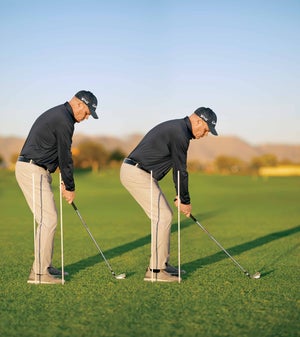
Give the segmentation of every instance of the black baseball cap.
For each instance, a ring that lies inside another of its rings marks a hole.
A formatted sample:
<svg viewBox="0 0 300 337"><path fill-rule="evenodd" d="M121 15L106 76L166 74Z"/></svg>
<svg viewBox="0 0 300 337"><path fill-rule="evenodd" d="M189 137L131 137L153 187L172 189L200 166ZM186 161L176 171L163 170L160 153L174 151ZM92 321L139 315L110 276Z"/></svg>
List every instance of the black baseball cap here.
<svg viewBox="0 0 300 337"><path fill-rule="evenodd" d="M97 99L94 94L89 91L81 90L75 94L75 96L87 105L93 118L97 119L99 118L96 112L97 104L98 103Z"/></svg>
<svg viewBox="0 0 300 337"><path fill-rule="evenodd" d="M207 123L210 131L213 135L217 136L218 134L215 128L217 120L217 117L213 110L212 110L209 108L201 107L194 111L195 115L196 114Z"/></svg>

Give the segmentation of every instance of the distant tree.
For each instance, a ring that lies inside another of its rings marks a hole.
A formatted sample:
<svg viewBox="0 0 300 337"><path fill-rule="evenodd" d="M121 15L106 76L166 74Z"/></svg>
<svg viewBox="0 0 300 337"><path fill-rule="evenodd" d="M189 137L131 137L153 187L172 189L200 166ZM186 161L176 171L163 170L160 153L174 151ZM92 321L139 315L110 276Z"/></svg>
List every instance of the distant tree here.
<svg viewBox="0 0 300 337"><path fill-rule="evenodd" d="M298 163L289 159L284 158L284 159L281 160L277 163L280 165L294 165Z"/></svg>
<svg viewBox="0 0 300 337"><path fill-rule="evenodd" d="M109 161L115 161L119 162L123 160L126 156L120 149L116 149L112 151L109 156Z"/></svg>
<svg viewBox="0 0 300 337"><path fill-rule="evenodd" d="M92 168L92 172L99 172L100 167L104 167L108 164L109 155L105 148L101 144L90 141L85 141L80 143L76 149L72 150L73 154L74 167L87 168Z"/></svg>
<svg viewBox="0 0 300 337"><path fill-rule="evenodd" d="M246 167L245 163L240 159L235 157L226 156L222 155L224 156L219 156L215 159L214 163L217 171L224 174L238 174L244 172Z"/></svg>
<svg viewBox="0 0 300 337"><path fill-rule="evenodd" d="M11 163L15 164L19 156L19 153L15 153L11 155L10 159L10 163Z"/></svg>
<svg viewBox="0 0 300 337"><path fill-rule="evenodd" d="M252 158L251 162L250 163L250 168L255 171L257 171L260 167L269 166L276 166L278 163L277 157L275 155L271 154L264 154L264 155L257 157Z"/></svg>
<svg viewBox="0 0 300 337"><path fill-rule="evenodd" d="M187 167L189 172L197 172L202 171L204 170L204 166L203 165L200 161L194 160L189 160L187 163Z"/></svg>

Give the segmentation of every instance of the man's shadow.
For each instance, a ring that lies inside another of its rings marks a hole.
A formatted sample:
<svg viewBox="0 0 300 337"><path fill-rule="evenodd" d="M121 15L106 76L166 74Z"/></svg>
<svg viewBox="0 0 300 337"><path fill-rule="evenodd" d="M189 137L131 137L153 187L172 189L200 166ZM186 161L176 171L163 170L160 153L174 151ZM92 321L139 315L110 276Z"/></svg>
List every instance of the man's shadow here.
<svg viewBox="0 0 300 337"><path fill-rule="evenodd" d="M102 251L106 259L109 260L115 257L119 256L123 254L144 246L151 243L151 234L145 236L117 247L115 247L106 251ZM90 267L100 262L104 262L103 257L99 251L99 254L83 259L72 264L66 265L65 268L70 274L69 278L70 278L82 270ZM181 229L187 228L194 224L190 219L186 219L181 222ZM211 211L201 215L201 219L206 219L218 213L220 211ZM175 224L173 223L171 227L171 234L178 231L177 223ZM144 222L148 221L146 216ZM99 246L101 250L101 242ZM90 244L93 244L92 239Z"/></svg>
<svg viewBox="0 0 300 337"><path fill-rule="evenodd" d="M233 256L266 244L273 241L298 233L300 230L300 224L298 226L282 231L272 233L239 245L225 249ZM108 250L103 253L108 261L109 260L115 257L144 246L150 244L151 240L150 234L143 237ZM212 264L220 261L228 257L224 252L220 251L216 253L184 264L180 267L190 272L191 272L206 265ZM65 268L70 274L69 278L75 275L75 274L100 262L104 262L99 251L99 254L85 258L72 264L65 266ZM181 222L181 230L189 227L195 223L191 218L187 218ZM208 212L200 215L201 221L211 217L217 213L217 211L213 212ZM172 229L172 233L177 232L178 229L177 222L175 226L173 223ZM263 272L261 276L264 276L272 271L267 272Z"/></svg>
<svg viewBox="0 0 300 337"><path fill-rule="evenodd" d="M285 230L269 234L242 244L231 247L225 250L232 256L237 255L242 253L266 244L279 239L298 233L300 230L300 224L298 226ZM193 271L206 265L209 265L220 261L229 257L223 251L219 251L219 252L203 258L197 259L188 263L182 265L182 268L188 271ZM267 270L267 268L270 268L271 263L268 264L261 267L261 277L265 276L273 272L275 270ZM272 263L273 264L281 258L285 254L289 253L293 250L299 247L300 243L291 248L286 252L279 257L276 258Z"/></svg>

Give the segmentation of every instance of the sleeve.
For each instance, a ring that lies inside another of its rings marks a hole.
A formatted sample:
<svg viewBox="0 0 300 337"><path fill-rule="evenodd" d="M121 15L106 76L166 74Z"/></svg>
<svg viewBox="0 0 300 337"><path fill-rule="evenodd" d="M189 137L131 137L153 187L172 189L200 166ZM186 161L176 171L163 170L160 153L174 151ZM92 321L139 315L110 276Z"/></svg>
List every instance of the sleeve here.
<svg viewBox="0 0 300 337"><path fill-rule="evenodd" d="M60 125L57 129L57 140L58 160L58 164L61 172L62 180L65 184L66 190L71 191L75 191L75 184L73 174L73 162L71 150L72 140L74 130L74 126L63 127Z"/></svg>
<svg viewBox="0 0 300 337"><path fill-rule="evenodd" d="M175 187L176 193L177 195L178 187L178 172L179 170L180 190L180 197L181 203L186 204L190 204L190 198L188 184L187 160L187 154L189 143L190 142L182 141L177 143L175 141L172 147L171 152L173 163L174 163L173 168L173 179Z"/></svg>

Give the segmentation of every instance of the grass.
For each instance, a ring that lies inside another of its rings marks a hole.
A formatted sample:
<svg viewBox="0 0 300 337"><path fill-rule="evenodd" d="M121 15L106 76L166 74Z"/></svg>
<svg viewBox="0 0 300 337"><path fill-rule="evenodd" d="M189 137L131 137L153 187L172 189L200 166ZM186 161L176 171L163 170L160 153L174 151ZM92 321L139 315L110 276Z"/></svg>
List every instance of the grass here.
<svg viewBox="0 0 300 337"><path fill-rule="evenodd" d="M0 335L4 337L25 336L119 337L128 336L203 336L208 337L229 336L292 337L299 336L299 234L300 228L299 177L266 179L246 177L190 175L191 192L194 215L239 262L243 266L252 273L258 270L263 274L260 280L248 279L199 227L189 219L181 218L181 267L187 271L181 284L159 284L142 281L148 264L150 249L149 222L139 207L120 184L117 172L111 171L97 175L76 173L77 198L76 205L116 273L127 272L126 280L114 280L72 207L64 203L64 246L65 268L70 274L64 286L34 286L26 283L33 258L33 231L32 216L18 187L12 172L0 171L1 235L1 271L0 275L1 305ZM177 266L177 223L175 211L171 241L171 263ZM161 184L169 200L173 200L175 191L169 175ZM54 264L60 268L60 235L58 227L55 244ZM58 176L53 174L54 192L58 199Z"/></svg>

